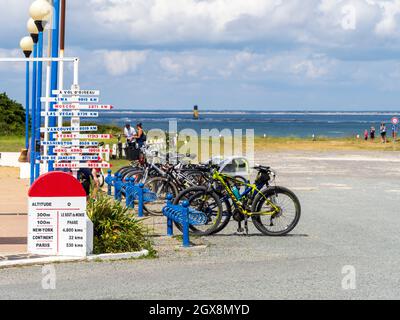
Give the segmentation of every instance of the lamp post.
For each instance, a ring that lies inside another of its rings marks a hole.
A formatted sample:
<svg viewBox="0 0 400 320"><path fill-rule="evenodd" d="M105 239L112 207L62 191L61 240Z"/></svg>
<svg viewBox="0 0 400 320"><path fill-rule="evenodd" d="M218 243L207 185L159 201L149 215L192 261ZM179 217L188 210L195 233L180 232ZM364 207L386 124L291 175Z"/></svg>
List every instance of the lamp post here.
<svg viewBox="0 0 400 320"><path fill-rule="evenodd" d="M37 63L35 60L33 63L32 86L32 104L31 108L32 110L31 133L30 161L31 168L30 169L30 184L34 183L35 171L35 155L36 157L35 146L36 120L36 104L37 100L36 95L37 71ZM28 20L27 27L28 31L30 34L33 41L33 58L37 58L37 50L38 34L39 32L35 23L32 18Z"/></svg>
<svg viewBox="0 0 400 320"><path fill-rule="evenodd" d="M29 105L30 91L29 87L30 81L30 66L29 61L26 61L26 90L25 111L25 147L27 151L29 148L29 110L30 106ZM26 58L30 57L33 50L33 44L34 46L33 40L31 36L27 37L25 37L21 39L20 44L20 46Z"/></svg>
<svg viewBox="0 0 400 320"><path fill-rule="evenodd" d="M29 11L30 15L34 22L38 30L38 40L37 57L42 59L43 53L43 33L45 24L49 17L52 11L51 5L45 0L37 0L30 5ZM41 112L42 81L43 63L38 61L37 80L36 106L35 131L35 147L36 143L40 143ZM35 179L39 177L40 173L40 163L38 162L35 166Z"/></svg>

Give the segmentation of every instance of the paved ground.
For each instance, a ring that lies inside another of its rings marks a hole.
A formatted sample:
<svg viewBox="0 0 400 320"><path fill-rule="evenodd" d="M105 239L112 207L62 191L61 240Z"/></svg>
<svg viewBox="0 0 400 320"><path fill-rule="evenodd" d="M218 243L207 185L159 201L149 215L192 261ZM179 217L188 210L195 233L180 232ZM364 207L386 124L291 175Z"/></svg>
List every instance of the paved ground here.
<svg viewBox="0 0 400 320"><path fill-rule="evenodd" d="M263 237L253 228L249 237L231 235L235 230L234 222L224 234L205 239L210 245L207 249L183 252L167 251L161 253L160 259L117 262L56 264L56 290L42 290L42 267L26 267L0 270L0 297L4 299L15 298L71 298L190 299L202 298L207 299L305 299L314 298L321 299L400 298L400 292L400 212L399 208L400 192L400 153L358 153L344 154L336 153L272 153L258 161L265 164L269 163L278 170L278 183L289 187L297 192L303 207L301 222L291 236L279 238ZM343 266L355 267L356 290L342 290Z"/></svg>

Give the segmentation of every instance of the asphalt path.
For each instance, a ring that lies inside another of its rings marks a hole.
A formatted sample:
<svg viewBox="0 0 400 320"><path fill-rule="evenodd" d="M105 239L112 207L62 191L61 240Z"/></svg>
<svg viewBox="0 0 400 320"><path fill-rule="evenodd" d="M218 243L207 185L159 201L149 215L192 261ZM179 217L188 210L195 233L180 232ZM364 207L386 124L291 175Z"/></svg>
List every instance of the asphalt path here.
<svg viewBox="0 0 400 320"><path fill-rule="evenodd" d="M315 153L272 153L258 158L257 162L270 164L278 170L278 183L293 189L300 199L302 206L302 216L299 224L290 236L276 238L263 236L251 225L249 236L235 236L236 226L233 221L223 234L207 238L209 245L206 249L175 252L163 255L159 259L115 262L95 262L55 264L56 288L47 290L42 287L44 272L41 266L14 268L0 270L0 299L219 299L397 299L400 295L400 212L399 208L400 192L400 180L399 157L397 153Z"/></svg>

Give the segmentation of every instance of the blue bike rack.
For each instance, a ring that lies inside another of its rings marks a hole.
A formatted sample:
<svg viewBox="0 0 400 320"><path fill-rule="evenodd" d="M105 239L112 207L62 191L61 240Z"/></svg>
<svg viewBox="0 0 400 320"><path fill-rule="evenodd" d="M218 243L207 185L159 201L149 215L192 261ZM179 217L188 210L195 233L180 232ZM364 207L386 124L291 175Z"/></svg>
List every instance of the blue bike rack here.
<svg viewBox="0 0 400 320"><path fill-rule="evenodd" d="M110 169L107 176L105 180L108 186L107 194L110 196L112 195L112 187L114 187L114 199L120 201L122 200L122 194L125 193L126 201L126 206L133 209L135 206L135 200L139 201L138 202L138 217L143 217L144 215L143 206L145 202L152 202L157 199L157 195L153 192L146 188L144 188L144 184L142 183L135 185L135 178L127 178L124 183L120 174L115 174L113 177Z"/></svg>
<svg viewBox="0 0 400 320"><path fill-rule="evenodd" d="M167 197L167 205L163 209L163 215L168 218L167 223L167 236L173 236L173 221L182 225L183 239L183 247L190 247L189 232L189 225L202 225L206 224L208 220L207 216L203 213L199 211L189 208L189 201L183 201L181 205L173 205L172 202L173 197L170 193Z"/></svg>

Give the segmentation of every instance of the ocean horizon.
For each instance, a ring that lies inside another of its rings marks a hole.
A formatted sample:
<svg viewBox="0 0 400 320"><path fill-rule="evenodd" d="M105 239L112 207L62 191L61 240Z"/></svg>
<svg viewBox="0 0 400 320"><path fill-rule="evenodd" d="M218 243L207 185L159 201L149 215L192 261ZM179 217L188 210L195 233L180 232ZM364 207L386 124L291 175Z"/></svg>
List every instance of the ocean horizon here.
<svg viewBox="0 0 400 320"><path fill-rule="evenodd" d="M193 119L193 112L189 110L151 110L129 109L115 109L111 111L100 115L96 122L103 124L109 124L123 127L128 120L134 125L138 122L142 122L145 130L157 129L168 130L170 121L177 121L178 131L189 128L200 133L201 129L232 129L253 129L256 136L287 137L285 136L308 137L313 135L331 137L349 137L363 134L365 129L369 130L374 126L378 133L381 122L385 122L390 132L392 118L400 115L400 112L390 111L284 111L259 111L219 110L200 110L200 116L198 120Z"/></svg>

